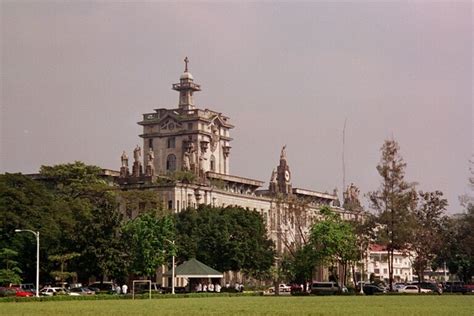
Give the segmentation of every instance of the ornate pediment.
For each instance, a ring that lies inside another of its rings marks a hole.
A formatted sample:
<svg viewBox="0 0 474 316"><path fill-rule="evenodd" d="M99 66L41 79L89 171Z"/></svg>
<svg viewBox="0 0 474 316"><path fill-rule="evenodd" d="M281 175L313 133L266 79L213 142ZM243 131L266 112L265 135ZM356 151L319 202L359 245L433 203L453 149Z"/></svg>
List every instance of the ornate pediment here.
<svg viewBox="0 0 474 316"><path fill-rule="evenodd" d="M219 126L223 126L229 128L233 128L231 127L233 126L226 122L228 118L225 117L220 114L218 114L211 118L211 124L215 124Z"/></svg>
<svg viewBox="0 0 474 316"><path fill-rule="evenodd" d="M161 119L159 123L160 129L165 130L173 131L177 129L181 129L182 128L182 124L172 115L171 114L167 114Z"/></svg>

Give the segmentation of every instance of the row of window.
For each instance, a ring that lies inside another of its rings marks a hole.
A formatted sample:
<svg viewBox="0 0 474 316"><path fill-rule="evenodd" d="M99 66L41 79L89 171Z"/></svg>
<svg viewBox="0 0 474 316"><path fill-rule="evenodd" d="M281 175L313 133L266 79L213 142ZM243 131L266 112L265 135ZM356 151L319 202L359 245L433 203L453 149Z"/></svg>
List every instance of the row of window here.
<svg viewBox="0 0 474 316"><path fill-rule="evenodd" d="M170 154L167 156L166 165L166 170L171 172L176 171L176 157L174 154ZM216 167L215 156L213 155L211 155L210 160L210 170L214 172Z"/></svg>
<svg viewBox="0 0 474 316"><path fill-rule="evenodd" d="M395 269L393 270L394 274L395 275L403 275L403 273L402 269ZM375 274L380 274L380 270L379 268L375 268L374 271ZM388 274L388 269L386 268L383 269L383 274Z"/></svg>
<svg viewBox="0 0 474 316"><path fill-rule="evenodd" d="M176 144L176 142L175 137L169 137L167 140L167 148L175 148ZM148 140L148 147L152 149L153 149L153 140L154 139L150 138Z"/></svg>

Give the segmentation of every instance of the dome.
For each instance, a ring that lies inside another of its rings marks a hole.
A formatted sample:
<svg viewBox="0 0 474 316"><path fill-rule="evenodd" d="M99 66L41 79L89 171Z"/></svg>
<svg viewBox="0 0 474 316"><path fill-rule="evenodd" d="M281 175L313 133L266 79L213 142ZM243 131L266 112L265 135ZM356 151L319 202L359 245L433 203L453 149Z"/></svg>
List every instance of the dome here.
<svg viewBox="0 0 474 316"><path fill-rule="evenodd" d="M180 80L187 79L193 80L193 78L192 74L188 72L185 72L181 75Z"/></svg>

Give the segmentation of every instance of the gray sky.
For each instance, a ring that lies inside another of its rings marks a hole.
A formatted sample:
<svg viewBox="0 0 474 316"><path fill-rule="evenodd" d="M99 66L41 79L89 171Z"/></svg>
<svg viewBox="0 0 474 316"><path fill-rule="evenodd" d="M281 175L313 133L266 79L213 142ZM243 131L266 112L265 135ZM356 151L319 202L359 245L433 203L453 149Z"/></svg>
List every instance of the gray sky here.
<svg viewBox="0 0 474 316"><path fill-rule="evenodd" d="M198 107L214 109L228 115L236 127L232 132L231 174L268 181L273 168L277 165L281 146L285 144L295 186L327 192L342 185L342 129L346 117L346 184L353 182L365 193L378 188L380 180L375 168L380 158L380 148L384 140L393 136L400 144L402 154L407 163L407 180L419 182L419 190L443 190L448 199L450 212L460 211L457 196L467 191L468 161L473 150L472 35L472 2L357 2L349 3L307 2L279 4L239 2L221 4L200 2L175 4L167 2L120 3L111 1L37 2L1 1L1 125L0 172L36 173L42 164L50 165L78 160L112 169L119 169L121 150L132 151L136 143L141 145L139 121L142 114L157 108L177 107L178 94L170 89L183 71L183 57L190 56L190 70L203 90L195 96Z"/></svg>

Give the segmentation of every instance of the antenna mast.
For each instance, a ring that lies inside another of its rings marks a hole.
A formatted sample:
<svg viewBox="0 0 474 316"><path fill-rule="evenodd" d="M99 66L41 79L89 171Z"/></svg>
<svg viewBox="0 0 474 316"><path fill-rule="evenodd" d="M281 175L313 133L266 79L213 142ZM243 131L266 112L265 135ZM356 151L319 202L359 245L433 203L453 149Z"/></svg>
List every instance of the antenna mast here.
<svg viewBox="0 0 474 316"><path fill-rule="evenodd" d="M342 171L343 181L342 185L343 185L342 189L343 195L344 197L344 191L346 187L345 167L345 133L347 118L345 118L343 129L342 138Z"/></svg>

